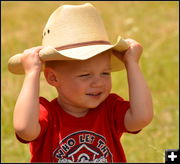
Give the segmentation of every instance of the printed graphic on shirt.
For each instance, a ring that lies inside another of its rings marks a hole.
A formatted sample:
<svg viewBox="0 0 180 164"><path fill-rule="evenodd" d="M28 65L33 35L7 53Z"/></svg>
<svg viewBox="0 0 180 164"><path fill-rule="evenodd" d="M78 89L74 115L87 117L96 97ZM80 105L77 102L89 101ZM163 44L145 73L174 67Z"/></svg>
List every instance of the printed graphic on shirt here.
<svg viewBox="0 0 180 164"><path fill-rule="evenodd" d="M102 163L109 162L113 162L112 159L112 155L109 149L106 144L106 140L103 136L93 132L89 131L79 131L66 136L65 138L60 141L59 145L55 151L54 150L53 156L54 162L64 163L79 162L98 162Z"/></svg>

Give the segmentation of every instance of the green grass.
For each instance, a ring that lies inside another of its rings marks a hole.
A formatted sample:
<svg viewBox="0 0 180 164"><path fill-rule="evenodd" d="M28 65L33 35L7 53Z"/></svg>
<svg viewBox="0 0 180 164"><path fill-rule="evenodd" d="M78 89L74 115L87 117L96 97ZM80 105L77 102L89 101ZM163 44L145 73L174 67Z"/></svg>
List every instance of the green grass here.
<svg viewBox="0 0 180 164"><path fill-rule="evenodd" d="M152 92L155 116L151 124L145 128L138 134L134 135L130 134L125 134L122 139L123 144L128 162L164 162L164 155L165 149L177 149L179 144L178 136L179 132L178 117L179 112L178 107L178 59L178 41L178 2L163 1L159 2L142 2L138 1L118 2L103 1L99 2L92 1L92 3L99 11L104 21L111 43L115 42L118 34L126 38L130 37L135 39L143 45L144 51L141 60L141 66L143 73ZM1 78L2 87L1 110L1 150L2 154L1 158L1 162L29 162L30 155L28 145L21 144L15 138L12 124L13 122L13 109L23 81L23 76L18 76L10 73L7 69L7 62L10 56L23 51L23 50L37 45L41 45L41 35L45 24L50 14L59 6L63 4L82 4L82 1L74 2L27 2L2 2L2 47L1 56L2 64L1 69L2 73ZM126 75L126 71L113 73L113 87L112 92L115 92L128 100L128 89ZM41 88L40 95L45 97L50 100L56 96L56 91L47 84L43 76L41 78Z"/></svg>

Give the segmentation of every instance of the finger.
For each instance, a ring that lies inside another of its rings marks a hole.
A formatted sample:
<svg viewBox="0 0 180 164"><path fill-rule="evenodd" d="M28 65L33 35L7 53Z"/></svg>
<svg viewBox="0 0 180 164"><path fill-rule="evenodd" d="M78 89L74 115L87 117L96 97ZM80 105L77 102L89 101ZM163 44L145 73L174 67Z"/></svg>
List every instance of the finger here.
<svg viewBox="0 0 180 164"><path fill-rule="evenodd" d="M39 54L39 52L42 48L43 50L43 46L36 46L38 47L34 47L32 50L32 52Z"/></svg>
<svg viewBox="0 0 180 164"><path fill-rule="evenodd" d="M42 46L36 46L38 47L34 47L24 50L24 53L34 52L38 52L44 47Z"/></svg>
<svg viewBox="0 0 180 164"><path fill-rule="evenodd" d="M131 45L136 45L136 44L140 45L140 43L133 39L129 38L125 40Z"/></svg>
<svg viewBox="0 0 180 164"><path fill-rule="evenodd" d="M128 44L129 42L130 48L137 49L140 51L138 52L142 52L143 50L143 48L141 44L135 40L134 40L130 38L127 39Z"/></svg>
<svg viewBox="0 0 180 164"><path fill-rule="evenodd" d="M44 48L44 46L39 46L35 47L33 51L34 51L34 55L35 53L41 62L42 62L44 61L40 58L39 54L40 50Z"/></svg>

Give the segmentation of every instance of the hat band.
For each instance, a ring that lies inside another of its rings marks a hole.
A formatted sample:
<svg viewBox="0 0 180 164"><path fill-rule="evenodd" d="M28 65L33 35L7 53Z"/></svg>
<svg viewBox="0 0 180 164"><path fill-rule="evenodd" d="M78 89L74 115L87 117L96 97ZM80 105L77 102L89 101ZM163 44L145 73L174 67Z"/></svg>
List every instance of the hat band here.
<svg viewBox="0 0 180 164"><path fill-rule="evenodd" d="M81 47L82 46L96 45L103 44L101 45L105 44L110 45L110 42L102 40L97 40L99 41L91 41L78 43L66 45L54 48L58 51L61 50L63 50L73 48Z"/></svg>

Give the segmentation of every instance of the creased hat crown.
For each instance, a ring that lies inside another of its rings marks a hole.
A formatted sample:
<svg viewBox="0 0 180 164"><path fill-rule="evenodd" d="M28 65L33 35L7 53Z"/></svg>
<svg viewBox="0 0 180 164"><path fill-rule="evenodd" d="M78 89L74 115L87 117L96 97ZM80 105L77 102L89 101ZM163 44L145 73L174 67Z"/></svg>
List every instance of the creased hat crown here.
<svg viewBox="0 0 180 164"><path fill-rule="evenodd" d="M106 30L100 15L94 6L89 3L87 3L80 5L64 5L56 9L50 16L47 22L43 31L42 45L45 46L39 52L39 56L44 63L51 60L86 60L97 55L102 53L108 50L115 50L120 52L124 51L128 49L129 45L122 37L118 36L116 44L111 44L108 39L108 34L107 36ZM21 59L24 54L22 52L11 57L8 62L8 68L10 72L17 74L24 74L24 69L22 64ZM124 64L118 59L114 53L112 53L111 58L111 65L112 71L118 71L124 69Z"/></svg>
<svg viewBox="0 0 180 164"><path fill-rule="evenodd" d="M42 42L43 46L52 46L56 48L59 47L66 45L74 44L78 43L96 41L109 41L108 38L103 22L99 14L94 6L93 6L89 3L84 3L86 4L76 6L74 5L64 5L58 8L53 12L49 18L47 23L43 31L43 38Z"/></svg>

